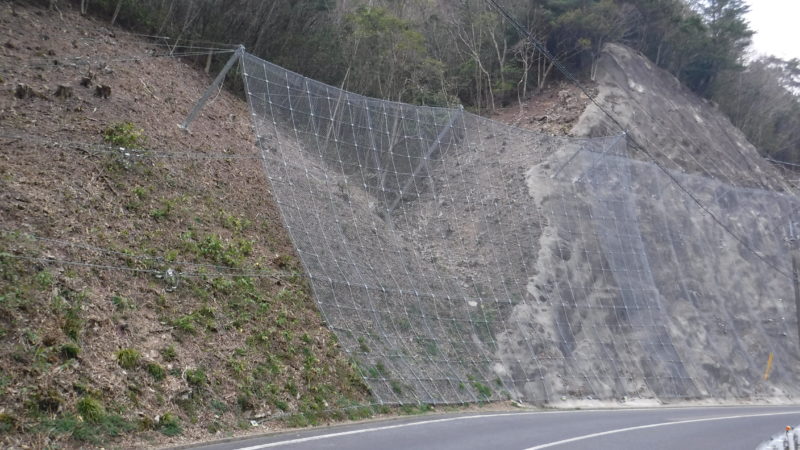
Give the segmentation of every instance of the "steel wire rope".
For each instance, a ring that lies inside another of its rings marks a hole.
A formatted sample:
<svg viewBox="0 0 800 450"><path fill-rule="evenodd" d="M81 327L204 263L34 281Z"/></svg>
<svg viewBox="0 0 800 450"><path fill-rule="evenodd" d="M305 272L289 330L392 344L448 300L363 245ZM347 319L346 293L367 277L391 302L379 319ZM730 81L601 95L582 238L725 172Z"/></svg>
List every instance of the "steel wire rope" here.
<svg viewBox="0 0 800 450"><path fill-rule="evenodd" d="M458 300L463 300L463 311L469 325L470 332L480 343L472 342L472 347L478 349L481 353L478 357L483 359L472 358L470 362L473 370L479 374L487 385L491 385L485 374L487 367L494 362L492 348L496 352L497 344L488 326L489 322L486 314L484 302L486 298L478 288L476 283L469 283L469 289L459 284L457 279L453 278L454 283L459 288L458 295L454 297ZM459 198L459 193L453 193L448 182L447 186L449 190L453 221L458 228L459 214L456 208L456 199L463 197L463 201L471 212L477 210L473 197L467 189L470 185L466 182L467 178L464 173L464 167L468 158L461 152L456 150L450 152L454 162L451 168L460 183L465 189ZM467 119L469 114L451 109L448 113L453 127L463 132L463 146L469 152L469 141L467 131ZM463 250L465 254L470 254L464 232L455 233L458 237L458 243ZM480 329L481 325L485 328L491 341L486 343L480 338L481 334ZM461 228L466 230L477 223L474 219L470 222L466 217ZM474 318L470 308L477 308L484 321L480 322L480 317ZM470 298L467 294L468 290L474 292L476 305L470 305ZM480 187L478 181L472 185L475 189ZM482 400L472 393L475 402ZM453 119L453 113L459 114L459 118ZM463 338L465 349L469 348ZM441 236L446 240L447 236Z"/></svg>
<svg viewBox="0 0 800 450"><path fill-rule="evenodd" d="M375 277L375 267L364 261L367 267L362 269L355 264L355 260L349 246L345 245L347 255L359 279L358 290L363 286L377 325L387 342L389 337L378 314L380 310L375 308L376 299L369 295L366 281L370 276ZM320 133L315 125L315 118L314 107L309 95L311 91L308 77L303 77L306 98L308 102L309 112L309 122L318 155L321 161L324 161L323 145L320 141ZM358 141L355 137L355 128L356 116L353 110L351 101L347 92L342 90L342 96L346 106L345 108L349 114L350 119L349 126L354 136L352 147L356 157L356 163L362 180L365 180L364 170L359 157ZM355 211L349 195L346 200L349 208L356 242L360 244L362 255L366 248L363 244L364 239L360 233ZM341 173L345 180L347 186L346 170L343 161L341 143L337 140L334 146ZM403 359L403 363L407 365L419 385L433 402L433 397L407 360ZM342 242L348 242L344 229L337 220L337 225L335 229ZM390 380L389 386L394 393L398 403L404 403L400 397L400 393L395 389ZM336 209L330 189L328 189L328 198L332 211ZM400 334L395 323L391 320L391 326L394 330L394 335L399 338ZM418 404L422 403L416 391L413 394ZM325 185L328 186L328 176L326 171L325 176ZM406 315L410 322L410 315L403 304ZM403 351L408 351L406 344L401 344ZM286 72L288 87L288 72ZM416 359L411 352L411 358ZM344 109L341 113L344 117ZM348 123L343 123L347 127Z"/></svg>
<svg viewBox="0 0 800 450"><path fill-rule="evenodd" d="M0 228L0 234L24 236L35 241L57 244L65 246L72 247L99 252L124 258L130 258L142 261L155 261L162 263L179 267L183 266L205 268L212 268L217 270L227 272L223 275L240 276L254 276L254 274L276 277L275 273L266 270L258 271L250 271L236 267L204 263L195 263L183 261L170 261L162 257L128 253L113 250L72 241L63 240L41 237L30 233Z"/></svg>
<svg viewBox="0 0 800 450"><path fill-rule="evenodd" d="M0 257L4 257L47 263L52 263L66 265L82 266L99 269L114 270L148 273L160 275L164 275L169 270L144 269L106 264L91 263L87 262L46 256L22 255L0 251ZM238 277L267 278L282 280L283 278L279 276L262 272L242 272L234 275ZM193 272L183 271L174 271L175 276L179 277L200 278L208 277L209 273L198 271Z"/></svg>
<svg viewBox="0 0 800 450"><path fill-rule="evenodd" d="M180 49L179 51L174 51L170 52L170 55L185 53L202 53L205 55L214 54L217 52L223 52L227 53L231 50L235 51L237 48L217 47L196 46L192 45L179 45L173 48ZM165 46L165 44L155 43L150 43L146 45L161 47ZM155 48L153 51L156 52Z"/></svg>
<svg viewBox="0 0 800 450"><path fill-rule="evenodd" d="M446 141L450 145L452 142L453 147L448 155L453 158L444 158L444 151L446 147L442 149L441 134L437 137L436 145L440 146L440 155L439 159L441 168L444 173L453 169L448 167L446 161L450 159L455 159L457 164L459 160L458 153L458 142L455 137L456 125L459 118L463 123L469 115L462 110L447 109L447 116L448 121L442 125L452 130L449 137ZM428 163L426 163L427 171L430 179L433 201L443 207L440 200L442 195L450 199L450 203L453 207L452 218L453 216L453 222L457 224L459 216L455 209L455 196L451 188L451 184L447 180L447 176L442 177L443 188L436 190L434 176ZM462 327L457 327L456 331L458 335L459 343L462 352L469 347L462 331ZM465 306L469 306L470 302L482 305L484 299L480 298L480 293L478 292L479 297L471 298L466 295L459 295L465 302ZM467 362L462 355L457 361L463 366L466 363L471 364L472 367L478 368L477 362L473 357ZM447 230L443 226L438 236L443 243L448 241ZM467 253L463 233L457 233L459 242L463 250ZM444 281L439 271L432 271L445 290ZM440 295L440 299L446 298L452 309L453 301L449 295L445 294L444 296ZM474 329L474 322L465 320L463 322L465 326L468 324ZM458 280L453 277L450 281L454 286L458 286ZM463 188L468 185L462 177L461 184ZM443 331L443 335L447 335L446 328L440 324ZM436 241L428 237L430 233L425 234L432 243ZM473 394L473 402L479 399ZM442 126L437 124L434 117L434 126ZM463 138L465 142L467 139L466 133ZM462 383L465 380L456 378ZM469 316L468 308L465 313ZM458 320L453 317L451 320ZM451 343L456 352L455 346Z"/></svg>
<svg viewBox="0 0 800 450"><path fill-rule="evenodd" d="M402 173L398 171L395 160L397 156L403 157L402 154L392 152L400 139L399 124L404 113L402 111L403 105L398 104L388 103L392 107L401 111L396 115L389 115L386 109L387 102L381 102L383 121L386 136L389 143L389 147L388 151L391 163L394 169L391 172L397 184L397 191L394 191L398 199L402 198L403 193L401 189L402 184L399 175L407 175L412 176L413 172L410 168L408 173ZM461 351L451 343L450 344L458 358L463 358L463 349L466 348L466 341L461 334L461 329L457 327L459 334ZM393 233L393 244L399 249L395 252L400 256L400 243L397 237L397 233ZM404 207L401 211L407 227L411 227ZM412 280L411 275L407 267L402 266L409 282ZM395 119L391 132L389 128L389 116ZM457 374L453 371L456 378L459 382L463 382L464 378L459 378ZM477 401L477 398L472 392L467 393L472 396L473 401ZM440 282L445 282L438 273L436 275ZM468 362L477 367L475 360L473 359ZM448 117L452 117L452 110L447 110ZM452 302L450 296L446 296L447 302ZM464 359L459 359L458 362L464 365ZM388 197L384 196L386 200L386 204L389 205ZM387 211L387 214L390 218L392 211ZM460 398L460 395L456 389L456 396ZM393 192L388 189L384 189L384 192ZM432 291L431 298L436 295ZM430 289L430 283L428 283L428 289ZM446 334L446 329L442 329ZM464 324L468 323L465 319ZM454 317L452 320L457 321Z"/></svg>
<svg viewBox="0 0 800 450"><path fill-rule="evenodd" d="M496 269L501 268L499 254L505 258L506 269L516 268L511 249L514 245L506 234L500 220L503 211L499 206L496 198L488 201L491 207L487 208L483 200L484 195L480 197L481 206L496 218L494 227L498 232L502 246L490 240L495 260L497 261ZM500 192L504 198L507 206L513 203L508 192L511 178L503 169L508 165L501 163L497 166L500 173L500 179L505 181L497 185L492 182L494 177L478 178L486 180L490 192L495 193ZM521 283L518 276L512 276L512 282L516 289L510 286L503 273L489 274L501 280L503 289L513 310L516 306L512 301L511 291L516 290L519 296L519 301L529 307L526 297L526 292ZM475 122L488 126L490 134L484 138L480 130L476 133L480 148L484 148L484 140L492 140L495 148L501 149L505 142L505 138L502 145L498 140L498 136L501 132L495 126L496 122L478 117ZM519 320L515 320L517 339L521 337L538 370L539 376L542 376L541 362L537 356L534 348L522 327ZM519 233L510 233L516 240L516 247L520 252L519 258L526 279L530 280L531 276L523 253ZM514 379L512 370L508 378L516 391L519 381L530 383L531 379L527 370L523 370L524 380L519 380ZM513 336L509 324L511 311L506 320L501 321L509 340ZM482 214L487 230L492 228L487 215ZM528 202L523 202L522 208L528 217L533 217L524 205ZM497 356L501 363L503 362L499 343ZM545 401L550 401L546 386L544 387ZM473 168L478 172L477 161L473 161ZM499 303L495 294L495 301L499 310ZM517 357L516 362L521 367L521 361ZM507 128L508 132L513 129ZM510 269L508 273L513 273Z"/></svg>
<svg viewBox="0 0 800 450"><path fill-rule="evenodd" d="M773 158L769 156L764 156L764 159L768 161L773 163L778 164L794 167L800 167L800 164L787 161L779 160Z"/></svg>
<svg viewBox="0 0 800 450"><path fill-rule="evenodd" d="M128 31L122 31L118 30L114 32L115 36L105 36L113 39L117 39L120 37L128 37L145 38L157 40L176 40L180 41L179 38L168 36L163 36L144 33L139 33ZM234 44L202 39L188 39L189 42L194 42L222 46L227 46L235 49L239 44ZM83 37L78 40L100 40L104 37ZM171 45L171 44L156 42L151 42L151 44L162 45ZM119 31L119 37L115 34Z"/></svg>
<svg viewBox="0 0 800 450"><path fill-rule="evenodd" d="M426 140L422 134L422 126L423 122L419 115L420 108L412 107L413 111L413 118L410 117L406 118L405 113L401 113L402 124L403 137L403 141L409 163L409 174L410 182L405 183L405 188L411 188L412 186L417 200L421 199L425 189L425 179L419 171L424 166L427 173L430 175L430 168L428 162L428 156L425 147ZM431 272L440 283L441 281L438 271L426 271L420 252L414 251L411 258L414 263L419 274L415 279L420 279L424 282L427 289L433 292L432 284L430 279L424 275ZM419 299L420 295L418 291L414 289L414 293L420 306L420 311L422 315L422 321L425 325L433 339L436 343L435 335L424 314L424 310ZM398 208L406 223L408 228L412 229L413 218L409 220L409 207ZM419 160L416 168L412 168L415 156L412 156L414 147L419 149ZM409 121L417 126L415 126L416 133L409 134L406 125ZM435 185L431 179L431 196L436 202L437 194ZM429 142L429 148L435 145L440 146L441 142L439 141L435 143ZM399 198L401 203L406 192L399 192ZM434 317L438 318L438 313L435 303L433 309L435 312ZM453 386L456 396L459 396L457 389ZM437 125L434 117L431 124ZM417 141L417 145L412 144L415 139ZM459 338L463 340L463 336L459 333ZM426 238L428 238L428 233L423 233ZM409 138L411 139L412 143L409 146ZM452 114L449 110L448 117ZM432 361L432 359L429 355L428 359ZM440 397L444 397L440 391ZM396 204L400 207L400 202ZM457 378L461 382L465 381ZM418 183L417 178L421 179Z"/></svg>
<svg viewBox="0 0 800 450"><path fill-rule="evenodd" d="M258 155L223 155L207 154L196 152L172 152L158 151L147 148L130 148L122 147L106 144L81 142L68 140L58 140L42 136L30 135L18 135L4 134L0 131L0 139L10 139L12 142L5 144L8 145L17 141L25 141L43 144L48 144L56 149L68 151L67 146L75 146L74 150L95 151L99 153L112 154L125 158L136 159L155 158L196 159L200 160L205 159L231 160L240 159L261 159L262 157Z"/></svg>
<svg viewBox="0 0 800 450"><path fill-rule="evenodd" d="M269 98L265 97L264 102L268 104L271 112L272 122L275 129L275 133L278 140L281 133L277 126L276 115L274 109L275 107L287 110L291 124L292 131L287 131L288 134L294 133L296 142L301 141L295 119L295 109L292 103L291 88L291 84L288 78L290 74L298 77L305 78L287 70L280 71L283 75L283 84L282 88L287 90L286 105L280 104L276 104ZM312 273L308 268L308 264L302 256L306 254L313 255L317 260L320 267L328 268L320 257L319 252L315 253L306 252L302 243L299 239L300 237L295 227L293 227L293 217L288 215L286 205L282 202L278 201L286 225L304 264L307 268L307 272ZM256 111L252 101L254 97L251 86L252 82L250 78L266 83L266 96L271 96L270 84L278 84L270 81L270 78L267 72L267 62L259 60L263 74L263 78L257 78L247 73L245 62L245 70L246 82L248 86L248 97L250 100L252 110ZM332 255L336 254L331 247L330 240L326 235L324 224L319 215L320 208L316 207L316 202L313 195L313 190L308 190L314 207L310 208L319 226L319 230L322 236L322 242L326 243L328 248L322 247L323 251L327 251ZM356 292L353 290L355 285L350 283L349 279L343 269L339 264L335 256L331 256L331 261L335 263L335 267L345 281L350 298L353 302L356 313L360 316L359 311L356 305ZM371 298L368 293L367 296L373 317L373 322L376 327L380 327L380 321L377 315L378 311L376 310ZM306 225L306 221L302 213L298 215L301 231L310 237L309 232L310 227ZM308 168L306 166L303 171L308 185L313 186L310 177ZM379 373L387 391L391 392L390 384L383 374ZM357 275L363 276L356 265L352 257L350 259ZM288 186L294 186L295 183L291 181L291 176L287 173ZM286 157L285 152L281 152L281 157L284 158L284 167L288 166L285 160ZM252 112L257 130L258 131L258 122L254 119L257 117L256 112ZM378 393L373 393L382 404L384 401ZM365 380L370 380L359 368L359 371ZM385 352L380 353L385 359L389 356ZM265 162L265 168L271 181L275 181L269 175ZM290 189L293 193L294 197L297 198L299 194ZM317 293L316 286L312 282L312 288ZM320 306L323 315L325 315L324 307ZM336 301L335 290L331 289L334 294L334 301ZM298 200L296 198L293 203L298 204ZM320 296L317 302L321 304ZM325 185L329 184L326 178ZM332 280L329 274L327 279ZM361 283L363 284L366 290L366 283ZM262 146L262 154L265 152ZM280 78L280 72L277 76ZM264 115L266 116L266 107ZM311 222L315 222L312 218Z"/></svg>
<svg viewBox="0 0 800 450"><path fill-rule="evenodd" d="M626 318L632 317L638 308L631 311L625 299L626 285L631 292L635 291L627 278L619 280L614 268L615 255L623 260L625 256L624 246L622 242L619 226L618 214L608 212L613 210L612 203L616 200L602 197L599 198L602 207L598 207L594 201L592 204L595 214L590 211L588 217L581 215L580 208L572 207L575 220L570 220L569 203L566 190L560 190L561 206L567 221L578 223L590 223L600 221L607 227L613 225L614 230L613 237L619 242L621 251L615 252L613 248L604 248L603 241L608 246L608 237L602 240L599 232L585 234L580 226L569 230L570 234L580 236L579 242L585 242L584 250L588 255L589 249L585 246L594 245L597 255L607 254L607 258L601 259L607 263L607 267L600 265L600 275L608 282L609 286L618 285L612 292L622 300L622 309L613 304L612 308L617 324L625 322ZM609 137L604 142L602 151L595 151L596 155L589 163L588 168L582 170L580 175L572 182L573 198L581 184L575 184L582 178L587 178L589 186L594 184L594 170L602 171L605 179L610 179L608 168L608 159L603 159L601 164L597 164L600 156L604 155L617 145L624 134L614 137ZM578 282L567 279L567 283L572 303L562 301L563 308L569 307L579 311L580 305L578 298L586 299L587 307L591 307L588 301L591 288ZM630 348L632 342L641 345L641 341L629 337L626 333L621 333L624 348ZM602 191L600 186L595 185L591 187L595 196L599 196ZM645 373L642 369L641 364L634 364L635 368L640 370L640 378L645 379ZM560 260L567 258L559 245L558 250ZM623 263L624 267L618 268L624 273L630 272L630 268ZM597 209L607 212L609 215L597 214ZM565 314L565 322L570 326L569 319ZM625 359L618 361L625 367ZM596 335L597 327L589 327L594 330ZM631 372L631 368L623 367L627 371ZM620 308L625 312L620 315ZM618 345L613 343L614 349ZM615 365L614 372L618 370Z"/></svg>
<svg viewBox="0 0 800 450"><path fill-rule="evenodd" d="M430 282L424 275L423 265L416 251L412 253L410 260L418 267L413 267L411 272L403 263L402 267L406 277L407 289L404 291L395 277L393 268L390 267L388 259L384 260L386 264L386 271L392 281L398 288L401 295L414 296L416 300L416 304L419 309L418 316L427 331L428 338L420 338L419 336L424 334L424 330L418 331L413 329L417 342L418 346L420 339L434 342L437 346L441 345L434 331L435 326L432 327L430 323L430 315L425 315L425 306L420 297L425 297L430 298L433 304L434 316L441 328L441 324L436 307L436 291ZM427 358L428 367L433 367L439 374L440 378L421 378L417 377L418 382L426 381L432 388L436 390L440 400L445 397L441 389L437 388L434 383L437 381L447 382L459 398L459 394L453 383L453 380L461 381L457 376L450 365L445 366L453 375L450 379L440 364L436 364L430 352L424 351L422 357L410 356L414 360ZM356 97L356 100L363 100L364 106L364 114L368 123L368 128L367 132L370 137L370 146L375 147L374 132L370 115L369 103L370 99ZM390 242L397 250L393 251L399 256L403 255L399 247L401 247L401 240L397 238L398 233L394 227L391 217L392 213L398 211L398 208L392 211L387 211L386 214L392 224L390 225L391 233ZM411 167L412 156L408 149L407 141L409 137L414 138L406 134L405 125L407 119L401 107L401 111L398 117L403 129L403 140L407 150L405 155L408 159ZM423 139L420 133L420 126L419 109L414 108L417 135L420 145L422 145ZM416 181L414 178L414 170L410 167L407 174L411 180L418 198L420 194L420 190L416 187ZM400 179L396 176L400 174L397 170L394 158L395 154L390 152L391 164L395 169L393 173L400 187ZM428 292L420 292L411 280L420 279L424 282L424 287ZM410 228L412 222L408 219L405 208L399 210L405 222L406 226ZM403 311L408 321L411 323L412 315L404 302ZM385 194L392 191L382 189L383 199L386 205L390 204L389 198ZM408 192L402 192L398 186L397 195L399 200ZM348 101L348 106L353 116L352 105L361 103ZM393 140L390 133L387 128L386 134L389 141ZM376 172L378 167L380 160L376 155ZM412 271L419 271L418 277L412 276ZM388 124L388 115L384 114L384 121ZM366 188L366 178L362 173L362 179ZM397 132L399 128L395 128L395 136L399 136ZM379 247L383 251L383 246L379 243ZM396 331L396 335L400 337L400 333ZM438 273L434 273L434 276L439 277ZM359 162L359 168L361 171L361 165ZM381 170L390 171L387 168ZM366 162L370 161L367 157ZM375 226L373 217L373 226ZM359 145L355 142L356 147ZM380 115L380 111L376 114ZM369 168L369 164L365 165Z"/></svg>
<svg viewBox="0 0 800 450"><path fill-rule="evenodd" d="M110 58L99 58L91 59L87 56L83 56L63 58L43 58L31 60L24 64L17 64L6 66L1 66L3 70L10 71L15 68L54 67L69 67L93 65L103 63L137 62L149 58L178 58L192 56L202 56L234 53L236 49L220 49L212 51L185 52L170 54L165 54L149 53L126 55L122 57Z"/></svg>
<svg viewBox="0 0 800 450"><path fill-rule="evenodd" d="M486 212L491 212L484 199L486 190L486 186L480 182L486 179L489 191L496 193L501 190L491 183L491 177L479 177L480 170L478 153L484 148L484 138L479 125L483 123L494 123L478 116L469 115L473 120L475 125L468 127L466 120L463 121L466 146L465 158L461 160L459 167L463 165L469 173L477 179L475 186L478 192L473 196L467 195L467 199L474 198L473 202L475 206L470 205L471 209L477 212L477 220L473 219L473 223L477 229L484 228L487 234L493 228L490 224ZM492 273L493 269L499 271L502 266L499 254L509 259L508 242L500 225L498 228L501 241L506 248L504 252L498 243L490 237L485 238L489 243L487 252L493 260L493 264L481 271L485 276L485 284L491 288L490 295L484 297L483 300L494 300L495 307L499 312L501 304L512 304L512 295L508 283L502 273ZM500 347L491 330L489 318L486 314L486 305L490 302L481 302L480 308L484 321L483 325L490 336L496 360L490 362L502 364L502 359L499 354ZM462 185L467 185L463 170L459 170ZM500 321L508 334L509 331L507 320ZM493 131L486 139L496 139L497 132ZM507 300L502 303L498 298L498 293ZM507 268L515 267L508 259ZM497 214L496 198L492 203ZM493 279L500 280L498 284L492 284ZM476 143L476 148L471 148L470 143ZM508 382L501 379L503 384ZM491 385L489 379L485 381ZM512 389L507 389L510 394ZM520 335L525 336L521 331Z"/></svg>

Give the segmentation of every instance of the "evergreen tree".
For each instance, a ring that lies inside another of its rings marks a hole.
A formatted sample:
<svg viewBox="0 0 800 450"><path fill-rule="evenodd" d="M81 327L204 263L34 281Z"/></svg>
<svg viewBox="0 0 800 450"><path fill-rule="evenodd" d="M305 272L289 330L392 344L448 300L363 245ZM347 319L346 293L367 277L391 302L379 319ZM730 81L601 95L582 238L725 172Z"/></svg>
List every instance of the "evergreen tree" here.
<svg viewBox="0 0 800 450"><path fill-rule="evenodd" d="M750 7L741 0L702 0L695 4L706 23L708 36L701 50L686 69L684 69L683 80L690 88L702 95L709 95L716 77L723 71L732 70L741 70L745 51L750 44L753 33L745 18Z"/></svg>

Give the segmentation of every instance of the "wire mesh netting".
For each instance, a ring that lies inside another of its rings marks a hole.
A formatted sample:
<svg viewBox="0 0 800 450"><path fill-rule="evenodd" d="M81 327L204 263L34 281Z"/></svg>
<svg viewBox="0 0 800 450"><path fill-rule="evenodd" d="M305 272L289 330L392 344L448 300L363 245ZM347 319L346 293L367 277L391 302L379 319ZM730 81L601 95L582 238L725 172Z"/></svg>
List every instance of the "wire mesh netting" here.
<svg viewBox="0 0 800 450"><path fill-rule="evenodd" d="M538 403L574 398L654 397L671 399L773 396L794 392L795 378L788 366L798 358L791 279L791 262L785 227L800 205L794 196L768 189L731 184L724 179L669 169L631 157L625 135L588 139L547 136L501 124L455 108L420 107L363 97L303 77L246 53L242 60L246 87L262 159L271 187L310 280L320 310L380 403L456 403L513 398ZM775 353L775 367L767 381L763 375L769 353ZM730 230L720 227L710 216L723 217ZM685 194L688 188L705 210Z"/></svg>

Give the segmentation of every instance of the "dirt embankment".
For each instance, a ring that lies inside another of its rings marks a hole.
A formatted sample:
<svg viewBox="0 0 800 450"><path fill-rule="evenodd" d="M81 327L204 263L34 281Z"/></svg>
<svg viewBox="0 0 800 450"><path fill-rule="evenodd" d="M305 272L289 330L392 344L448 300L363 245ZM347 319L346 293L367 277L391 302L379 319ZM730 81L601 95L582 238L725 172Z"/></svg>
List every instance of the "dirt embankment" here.
<svg viewBox="0 0 800 450"><path fill-rule="evenodd" d="M365 401L366 390L323 323L300 273L301 269L279 217L255 150L247 104L223 90L214 96L187 134L177 128L211 79L184 59L170 57L163 42L148 42L62 7L60 12L4 4L0 8L0 283L0 389L0 446L28 446L151 445L220 436L251 429L251 421L294 412L297 423L320 420L326 410ZM175 54L191 52L178 47Z"/></svg>

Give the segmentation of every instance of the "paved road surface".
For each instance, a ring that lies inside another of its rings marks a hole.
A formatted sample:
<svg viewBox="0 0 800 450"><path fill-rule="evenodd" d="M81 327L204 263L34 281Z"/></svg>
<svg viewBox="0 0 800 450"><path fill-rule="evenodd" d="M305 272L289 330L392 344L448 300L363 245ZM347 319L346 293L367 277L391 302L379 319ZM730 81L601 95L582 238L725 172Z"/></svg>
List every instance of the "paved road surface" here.
<svg viewBox="0 0 800 450"><path fill-rule="evenodd" d="M294 432L200 447L204 450L317 449L389 450L402 449L434 449L455 450L480 449L499 450L504 449L527 450L549 449L560 450L635 449L659 450L664 449L741 449L754 450L758 444L788 426L800 423L800 406L752 406L748 407L710 407L601 410L452 414L407 418Z"/></svg>

